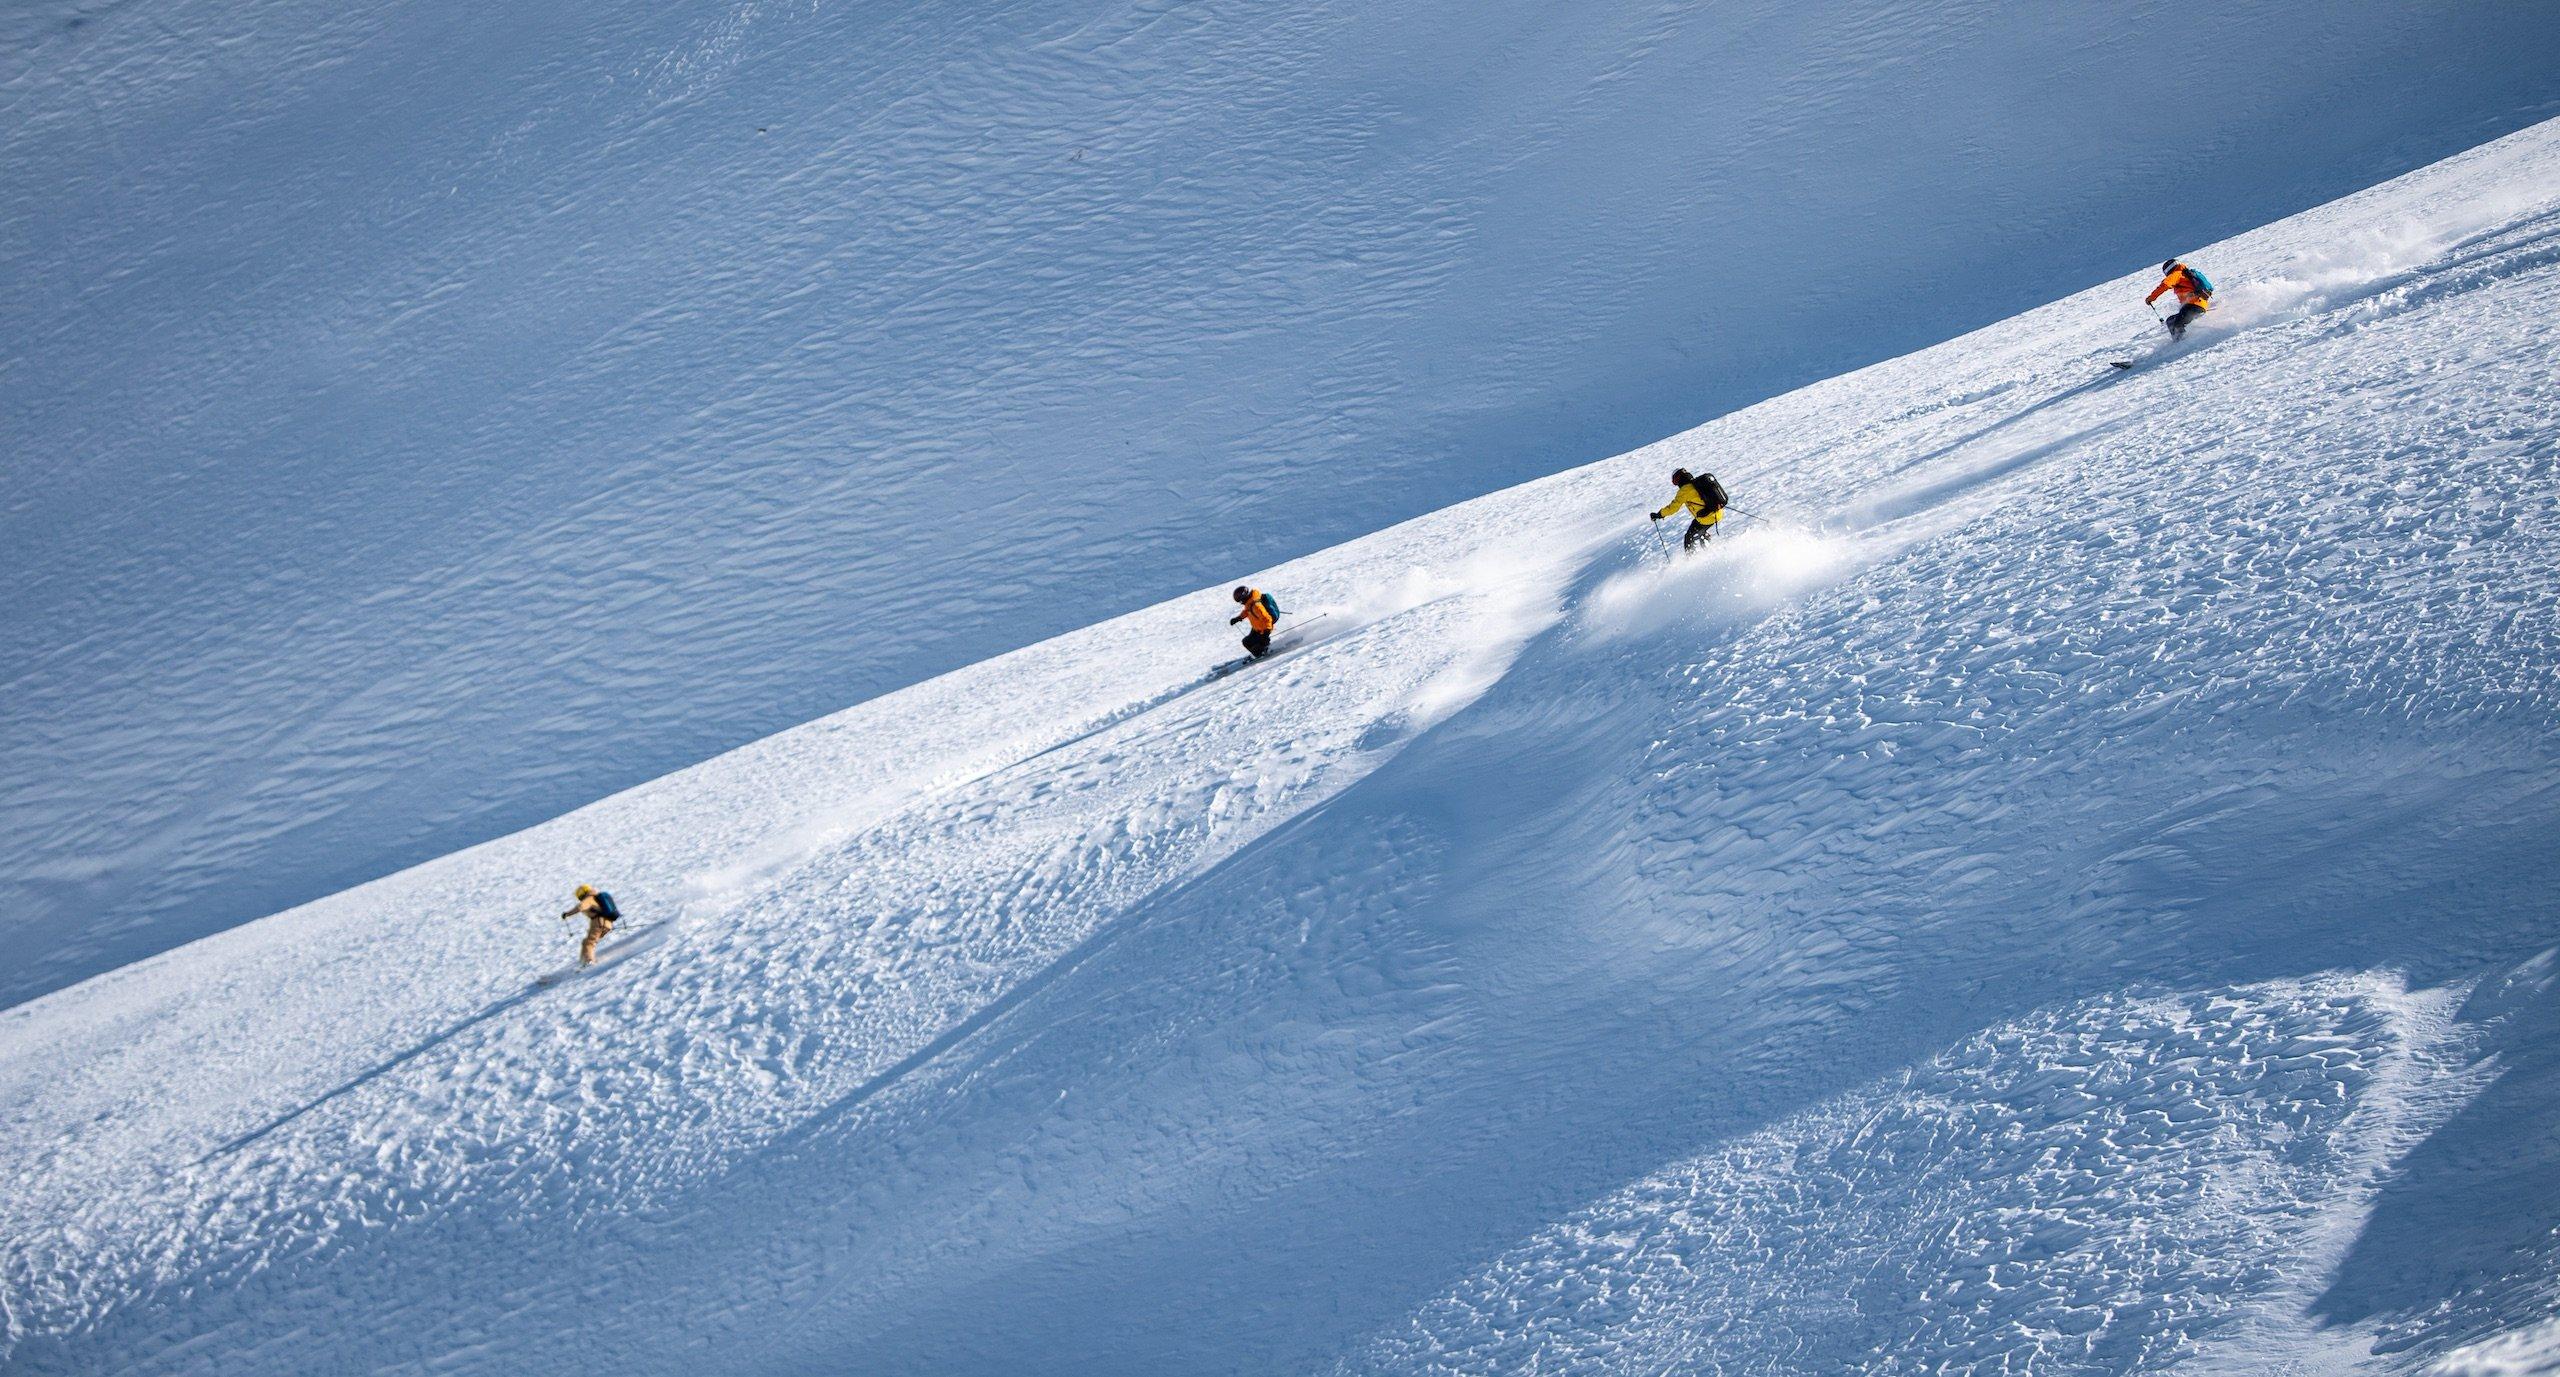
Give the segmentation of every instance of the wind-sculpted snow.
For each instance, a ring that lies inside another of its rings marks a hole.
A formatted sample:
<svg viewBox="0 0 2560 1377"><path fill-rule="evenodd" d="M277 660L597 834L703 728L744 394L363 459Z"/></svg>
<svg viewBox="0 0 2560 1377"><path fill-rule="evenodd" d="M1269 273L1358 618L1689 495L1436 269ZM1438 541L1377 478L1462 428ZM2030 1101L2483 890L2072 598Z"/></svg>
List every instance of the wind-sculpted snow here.
<svg viewBox="0 0 2560 1377"><path fill-rule="evenodd" d="M854 701L1674 430L2313 204L2560 111L2560 6L2356 0L2047 8L2030 24L1987 4L1814 0L1668 5L1632 0L740 0L459 6L410 0L10 0L0 24L0 938L0 1007L559 813Z"/></svg>
<svg viewBox="0 0 2560 1377"><path fill-rule="evenodd" d="M2553 1004L2560 429L2547 323L2560 311L2560 126L2546 126L2194 255L2225 286L2221 307L2175 352L2121 326L2133 279L1753 408L1646 450L1421 518L1252 578L1307 619L1305 648L1233 675L1224 585L891 694L519 834L127 967L0 1015L0 1360L26 1373L1727 1371L2523 1371L2549 1365L2560 1248ZM1744 510L1704 555L1671 563L1641 521L1675 462L1720 472ZM608 884L633 917L600 971L542 989L575 937L549 918L578 879Z"/></svg>
<svg viewBox="0 0 2560 1377"><path fill-rule="evenodd" d="M2413 999L2368 978L2169 997L2108 997L1989 1030L1917 1066L1660 1173L1565 1221L1418 1314L1411 1327L1344 1370L1415 1372L2111 1372L2159 1370L2200 1350L2199 1336L2229 1331L2233 1308L2335 1259L2338 1219L2358 1213L2391 1147L2432 1124L2410 1091L2444 1070L2426 1061L2442 1036L2446 999ZM2258 1347L2304 1350L2306 1334L2252 1334Z"/></svg>

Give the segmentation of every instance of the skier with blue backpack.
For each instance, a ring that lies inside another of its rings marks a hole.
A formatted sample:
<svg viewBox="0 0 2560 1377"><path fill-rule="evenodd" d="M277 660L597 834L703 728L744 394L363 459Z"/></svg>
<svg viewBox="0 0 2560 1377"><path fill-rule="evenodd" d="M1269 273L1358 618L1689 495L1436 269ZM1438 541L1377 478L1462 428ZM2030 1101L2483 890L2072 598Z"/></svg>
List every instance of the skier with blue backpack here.
<svg viewBox="0 0 2560 1377"><path fill-rule="evenodd" d="M1261 659L1270 653L1272 633L1281 612L1275 600L1268 594L1241 584L1233 590L1233 600L1243 608L1230 622L1231 626L1241 622L1248 624L1248 632L1242 639L1242 646L1251 659Z"/></svg>
<svg viewBox="0 0 2560 1377"><path fill-rule="evenodd" d="M2162 265L2163 279L2145 299L2148 306L2164 294L2174 293L2180 308L2163 321L2173 340L2181 340L2188 326L2210 309L2214 286L2204 275L2179 260L2171 259Z"/></svg>
<svg viewBox="0 0 2560 1377"><path fill-rule="evenodd" d="M580 950L580 967L594 965L597 945L612 929L621 916L615 902L609 894L590 885L582 884L575 888L576 904L559 915L564 921L584 914L588 920L588 928Z"/></svg>

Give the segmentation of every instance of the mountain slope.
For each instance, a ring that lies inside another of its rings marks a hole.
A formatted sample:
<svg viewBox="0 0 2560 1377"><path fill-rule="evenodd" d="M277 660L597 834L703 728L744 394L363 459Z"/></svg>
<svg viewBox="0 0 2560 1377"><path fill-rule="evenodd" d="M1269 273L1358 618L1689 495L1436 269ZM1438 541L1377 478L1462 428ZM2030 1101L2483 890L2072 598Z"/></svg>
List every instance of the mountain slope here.
<svg viewBox="0 0 2560 1377"><path fill-rule="evenodd" d="M1932 342L2560 113L2560 13L2539 5L2416 6L2393 0L2069 7L2024 23L1996 4L1546 4L1531 0L777 3L434 6L395 0L16 0L0 26L0 384L9 467L0 502L0 938L0 1006L542 819L875 694L1484 492L1638 444L1779 391Z"/></svg>
<svg viewBox="0 0 2560 1377"><path fill-rule="evenodd" d="M1305 1371L2408 1370L2430 1361L2553 1361L2552 947L2555 383L2546 325L2560 305L2560 123L2198 252L2224 298L2182 350L2156 349L2131 279L1749 409L1642 451L1454 507L1256 576L1312 621L1304 650L1221 679L1223 592L1173 601L903 690L529 830L124 968L0 1015L0 1314L14 1371ZM1748 510L1703 558L1668 564L1638 523L1674 462L1715 467ZM533 988L570 944L544 914L576 877L609 884L633 916L627 951L595 976Z"/></svg>

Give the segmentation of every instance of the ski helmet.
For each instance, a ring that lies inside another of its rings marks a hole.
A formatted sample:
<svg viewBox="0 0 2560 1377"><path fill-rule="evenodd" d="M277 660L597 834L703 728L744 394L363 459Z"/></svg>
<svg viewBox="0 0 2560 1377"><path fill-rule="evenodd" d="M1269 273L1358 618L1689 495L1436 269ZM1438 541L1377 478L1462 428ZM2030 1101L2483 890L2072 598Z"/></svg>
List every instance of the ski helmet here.
<svg viewBox="0 0 2560 1377"><path fill-rule="evenodd" d="M1688 470L1684 468L1675 468L1671 476L1673 482L1678 485L1686 485L1694 481L1693 476Z"/></svg>
<svg viewBox="0 0 2560 1377"><path fill-rule="evenodd" d="M581 900L590 897L596 892L591 885L581 884L576 887L575 896Z"/></svg>
<svg viewBox="0 0 2560 1377"><path fill-rule="evenodd" d="M1233 591L1232 595L1233 601L1241 604L1247 601L1251 594L1251 590L1246 586L1239 585Z"/></svg>
<svg viewBox="0 0 2560 1377"><path fill-rule="evenodd" d="M2161 270L2164 274L2176 270L2181 266L2180 261L2173 258L2163 263Z"/></svg>

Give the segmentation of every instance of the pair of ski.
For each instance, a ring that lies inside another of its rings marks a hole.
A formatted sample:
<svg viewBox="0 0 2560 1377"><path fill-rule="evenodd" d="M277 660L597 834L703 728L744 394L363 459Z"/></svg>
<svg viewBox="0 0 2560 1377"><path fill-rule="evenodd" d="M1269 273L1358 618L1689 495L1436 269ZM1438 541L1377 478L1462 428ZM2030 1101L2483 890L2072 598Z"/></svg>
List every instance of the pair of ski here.
<svg viewBox="0 0 2560 1377"><path fill-rule="evenodd" d="M1286 632L1275 638L1268 651L1260 657L1247 655L1215 666L1209 671L1208 678L1218 679L1258 663L1266 662L1308 644L1307 628L1324 619L1328 614L1321 612L1296 621Z"/></svg>
<svg viewBox="0 0 2560 1377"><path fill-rule="evenodd" d="M590 965L573 964L537 977L533 983L533 989L546 989L572 978L601 971L636 950L654 944L662 935L656 922L619 934L599 945L595 961Z"/></svg>
<svg viewBox="0 0 2560 1377"><path fill-rule="evenodd" d="M2167 344L2159 346L2147 354L2135 358L2107 360L2110 369L2121 371L2128 371L2166 355L2183 343L2183 337L2173 337Z"/></svg>

